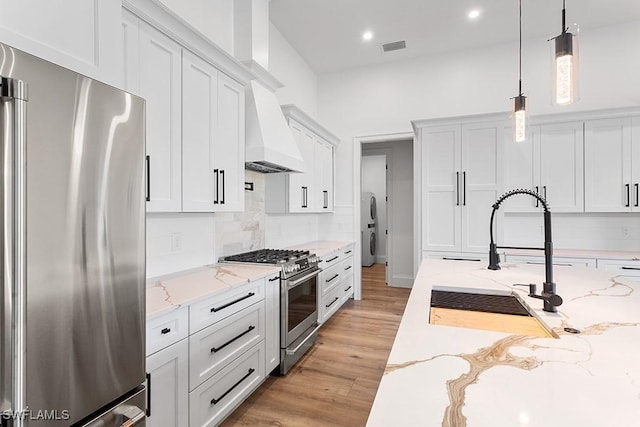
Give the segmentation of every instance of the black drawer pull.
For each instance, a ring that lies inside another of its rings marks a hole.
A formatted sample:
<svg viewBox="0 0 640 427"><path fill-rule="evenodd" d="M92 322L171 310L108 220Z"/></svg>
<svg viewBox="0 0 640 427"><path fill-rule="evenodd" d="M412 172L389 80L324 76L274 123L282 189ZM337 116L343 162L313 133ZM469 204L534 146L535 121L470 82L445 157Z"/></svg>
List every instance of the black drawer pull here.
<svg viewBox="0 0 640 427"><path fill-rule="evenodd" d="M213 398L209 404L214 405L218 403L246 379L253 373L255 372L255 368L250 368L247 373L230 388L217 399Z"/></svg>
<svg viewBox="0 0 640 427"><path fill-rule="evenodd" d="M353 286L350 286L343 291L345 292L349 291L352 287Z"/></svg>
<svg viewBox="0 0 640 427"><path fill-rule="evenodd" d="M280 279L280 277L278 276L276 276L267 280L270 282L272 282Z"/></svg>
<svg viewBox="0 0 640 427"><path fill-rule="evenodd" d="M626 270L631 270L640 271L640 268L634 267L632 267L622 266L621 269Z"/></svg>
<svg viewBox="0 0 640 427"><path fill-rule="evenodd" d="M445 260L458 261L464 261L479 262L482 260L480 259L474 259L456 258L444 257L441 259Z"/></svg>
<svg viewBox="0 0 640 427"><path fill-rule="evenodd" d="M334 304L335 302L339 300L339 297L335 297L333 301L327 305L324 306L327 308L328 308Z"/></svg>
<svg viewBox="0 0 640 427"><path fill-rule="evenodd" d="M331 262L339 258L340 257L336 256L328 260L326 260L327 263Z"/></svg>
<svg viewBox="0 0 640 427"><path fill-rule="evenodd" d="M172 331L171 330L170 328L163 328L161 331L161 333L162 335L167 334Z"/></svg>
<svg viewBox="0 0 640 427"><path fill-rule="evenodd" d="M352 252L352 250L349 250L345 252L345 256L346 255Z"/></svg>
<svg viewBox="0 0 640 427"><path fill-rule="evenodd" d="M146 155L145 157L146 165L146 200L147 202L151 201L151 182L150 161L150 155Z"/></svg>
<svg viewBox="0 0 640 427"><path fill-rule="evenodd" d="M346 271L352 268L352 266L350 265L348 266L344 269Z"/></svg>
<svg viewBox="0 0 640 427"><path fill-rule="evenodd" d="M230 302L223 305L219 307L212 307L210 311L213 313L219 311L232 305L242 301L255 295L254 291L247 294L247 295Z"/></svg>
<svg viewBox="0 0 640 427"><path fill-rule="evenodd" d="M215 347L211 348L211 353L215 353L221 350L226 347L250 332L255 329L255 326L251 325L250 325L247 330L241 333L235 337L223 344L219 347Z"/></svg>
<svg viewBox="0 0 640 427"><path fill-rule="evenodd" d="M334 276L329 279L326 280L326 283L328 283L334 280L338 277L339 277L339 274L335 274Z"/></svg>

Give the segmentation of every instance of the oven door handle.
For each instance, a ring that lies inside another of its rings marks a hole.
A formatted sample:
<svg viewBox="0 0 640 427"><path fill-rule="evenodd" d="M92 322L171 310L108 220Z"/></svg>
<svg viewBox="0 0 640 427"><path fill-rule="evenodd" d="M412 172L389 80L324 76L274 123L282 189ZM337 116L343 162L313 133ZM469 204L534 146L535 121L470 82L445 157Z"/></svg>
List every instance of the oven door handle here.
<svg viewBox="0 0 640 427"><path fill-rule="evenodd" d="M286 349L285 351L287 355L292 355L296 353L311 337L315 335L316 332L320 329L321 325L319 325L310 333L309 333L307 337L299 344L293 349Z"/></svg>
<svg viewBox="0 0 640 427"><path fill-rule="evenodd" d="M290 283L288 283L286 289L289 290L297 286L301 283L313 277L318 275L320 269L316 269L310 273Z"/></svg>

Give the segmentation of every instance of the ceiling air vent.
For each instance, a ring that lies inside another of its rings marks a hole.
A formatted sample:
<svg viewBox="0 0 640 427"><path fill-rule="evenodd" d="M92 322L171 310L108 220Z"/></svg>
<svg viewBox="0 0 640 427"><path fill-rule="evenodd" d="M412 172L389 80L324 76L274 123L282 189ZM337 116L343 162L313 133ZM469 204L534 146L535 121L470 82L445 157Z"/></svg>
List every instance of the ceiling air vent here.
<svg viewBox="0 0 640 427"><path fill-rule="evenodd" d="M406 48L406 42L403 40L399 41L397 41L383 44L381 45L383 52L387 52L404 49Z"/></svg>

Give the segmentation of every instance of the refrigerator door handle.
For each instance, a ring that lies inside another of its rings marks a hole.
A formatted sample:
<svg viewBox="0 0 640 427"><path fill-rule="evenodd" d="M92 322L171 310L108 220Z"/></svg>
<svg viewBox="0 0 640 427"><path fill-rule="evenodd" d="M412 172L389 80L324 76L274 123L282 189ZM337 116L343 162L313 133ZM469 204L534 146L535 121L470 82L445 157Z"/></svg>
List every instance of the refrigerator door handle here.
<svg viewBox="0 0 640 427"><path fill-rule="evenodd" d="M5 166L2 195L5 202L2 211L2 242L4 250L2 262L5 266L2 278L3 284L4 300L3 315L11 322L3 322L8 331L3 331L2 349L9 354L1 356L5 364L1 366L3 378L13 378L1 385L0 397L4 402L11 401L11 408L0 409L11 409L15 413L26 409L24 380L25 376L26 333L26 266L25 262L26 250L26 232L25 228L26 210L26 116L27 86L25 82L0 76L0 128L7 132L1 135L0 147L5 155L4 162Z"/></svg>
<svg viewBox="0 0 640 427"><path fill-rule="evenodd" d="M150 155L146 155L145 157L146 167L146 200L147 202L151 201L151 187L150 166Z"/></svg>

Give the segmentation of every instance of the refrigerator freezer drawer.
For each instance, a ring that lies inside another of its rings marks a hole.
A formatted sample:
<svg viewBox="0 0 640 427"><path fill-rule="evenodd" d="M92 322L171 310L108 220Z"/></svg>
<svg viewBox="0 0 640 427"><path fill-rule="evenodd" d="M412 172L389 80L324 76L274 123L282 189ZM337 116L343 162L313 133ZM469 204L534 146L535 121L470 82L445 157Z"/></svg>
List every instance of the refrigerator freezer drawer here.
<svg viewBox="0 0 640 427"><path fill-rule="evenodd" d="M132 396L124 401L105 411L90 421L81 425L85 427L123 426L132 427L141 427L145 426L146 420L145 407L146 409L146 390L142 385L139 390Z"/></svg>

